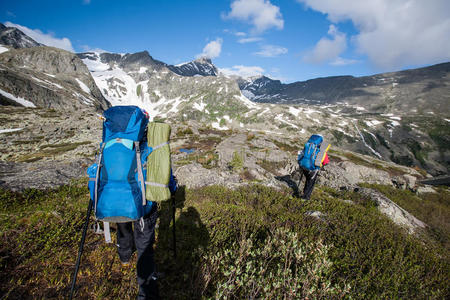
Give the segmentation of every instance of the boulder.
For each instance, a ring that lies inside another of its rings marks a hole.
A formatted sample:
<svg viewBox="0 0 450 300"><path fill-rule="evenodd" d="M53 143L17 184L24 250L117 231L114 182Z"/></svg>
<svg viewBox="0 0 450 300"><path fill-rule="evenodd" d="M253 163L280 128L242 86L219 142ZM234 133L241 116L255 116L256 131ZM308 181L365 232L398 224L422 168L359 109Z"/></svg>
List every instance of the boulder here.
<svg viewBox="0 0 450 300"><path fill-rule="evenodd" d="M373 189L365 188L360 188L359 192L365 196L367 196L374 201L377 205L379 211L391 219L395 223L407 229L411 233L415 233L419 229L424 229L427 225L421 221L399 206L394 202L385 196L381 193Z"/></svg>

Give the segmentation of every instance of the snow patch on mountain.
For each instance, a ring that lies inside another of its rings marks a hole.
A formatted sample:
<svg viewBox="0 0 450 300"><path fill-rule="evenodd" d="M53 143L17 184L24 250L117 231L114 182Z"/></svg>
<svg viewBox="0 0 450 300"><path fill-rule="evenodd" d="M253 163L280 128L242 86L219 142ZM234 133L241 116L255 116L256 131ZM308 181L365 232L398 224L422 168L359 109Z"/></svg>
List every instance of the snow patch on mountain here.
<svg viewBox="0 0 450 300"><path fill-rule="evenodd" d="M101 62L100 58L99 53L96 52L92 54L90 52L85 55L89 57L89 58L82 59L83 63L88 67L89 71L94 72L100 72L108 70L110 67L109 65Z"/></svg>
<svg viewBox="0 0 450 300"><path fill-rule="evenodd" d="M241 93L240 95L234 95L235 98L241 101L245 105L249 108L254 109L252 108L257 108L258 106L257 104L251 101L247 98Z"/></svg>
<svg viewBox="0 0 450 300"><path fill-rule="evenodd" d="M82 81L77 78L75 78L75 79L79 85L81 89L85 92L89 94L91 94L91 90L87 87L87 85L82 82Z"/></svg>
<svg viewBox="0 0 450 300"><path fill-rule="evenodd" d="M291 106L290 108L289 106L289 113L290 113L296 117L298 117L298 116L301 112L302 110L299 109Z"/></svg>
<svg viewBox="0 0 450 300"><path fill-rule="evenodd" d="M9 49L0 45L0 54L4 52L10 51L9 50Z"/></svg>
<svg viewBox="0 0 450 300"><path fill-rule="evenodd" d="M366 124L370 127L376 127L376 126L381 124L384 122L377 120L368 120L370 121L365 121Z"/></svg>
<svg viewBox="0 0 450 300"><path fill-rule="evenodd" d="M297 129L300 128L296 125L283 119L283 115L280 114L276 116L275 119L292 127Z"/></svg>
<svg viewBox="0 0 450 300"><path fill-rule="evenodd" d="M33 108L37 107L33 104L33 103L21 97L17 97L7 92L0 89L0 94L5 97L14 101L22 105L23 106Z"/></svg>
<svg viewBox="0 0 450 300"><path fill-rule="evenodd" d="M48 86L46 85L51 85L57 87L58 89L62 89L64 88L60 85L56 83L46 80L42 80L37 78L33 76L31 76L32 79L37 82L44 84L44 87Z"/></svg>
<svg viewBox="0 0 450 300"><path fill-rule="evenodd" d="M12 128L10 129L0 129L0 133L7 133L19 131L23 129L24 128Z"/></svg>
<svg viewBox="0 0 450 300"><path fill-rule="evenodd" d="M203 111L207 104L203 102L197 103L198 102L194 103L193 108L199 110L199 111Z"/></svg>

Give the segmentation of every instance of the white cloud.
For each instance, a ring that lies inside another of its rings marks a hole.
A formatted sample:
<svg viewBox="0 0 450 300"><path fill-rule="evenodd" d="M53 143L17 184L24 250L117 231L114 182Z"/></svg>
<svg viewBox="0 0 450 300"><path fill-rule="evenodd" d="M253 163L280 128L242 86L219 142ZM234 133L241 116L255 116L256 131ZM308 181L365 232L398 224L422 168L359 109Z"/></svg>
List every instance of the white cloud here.
<svg viewBox="0 0 450 300"><path fill-rule="evenodd" d="M331 39L324 37L318 41L313 50L309 51L303 58L306 62L317 64L319 64L337 59L342 52L346 50L347 46L346 35L338 31L338 30L334 25L329 26L328 34L333 38Z"/></svg>
<svg viewBox="0 0 450 300"><path fill-rule="evenodd" d="M256 42L260 41L263 39L260 37L252 37L248 38L242 38L237 41L242 44Z"/></svg>
<svg viewBox="0 0 450 300"><path fill-rule="evenodd" d="M355 43L359 52L368 56L371 61L378 67L390 69L411 65L430 64L450 60L450 1L444 0L425 1L421 0L369 0L363 1L343 0L339 1L327 0L296 0L303 3L314 10L327 14L330 21L336 23L343 21L351 20L359 33L352 38Z"/></svg>
<svg viewBox="0 0 450 300"><path fill-rule="evenodd" d="M9 27L13 27L17 28L37 42L41 43L45 45L54 47L66 50L71 52L75 52L69 39L64 37L65 38L59 39L54 37L53 34L45 34L37 28L33 30L23 26L9 22L4 22L5 26Z"/></svg>
<svg viewBox="0 0 450 300"><path fill-rule="evenodd" d="M227 15L223 15L223 19L235 19L247 22L253 25L253 33L261 33L273 27L278 29L282 29L284 25L284 21L280 12L279 7L271 4L269 0L236 0L231 3L231 11Z"/></svg>
<svg viewBox="0 0 450 300"><path fill-rule="evenodd" d="M97 48L93 48L87 45L82 45L81 48L82 48L84 52L91 52L106 53L110 51L103 50L105 49Z"/></svg>
<svg viewBox="0 0 450 300"><path fill-rule="evenodd" d="M252 54L264 57L275 57L280 55L285 54L288 52L288 49L280 46L272 45L263 45L260 50L261 51L255 52Z"/></svg>
<svg viewBox="0 0 450 300"><path fill-rule="evenodd" d="M261 75L264 73L264 69L258 66L250 66L236 65L230 68L220 68L219 71L223 74L227 76L237 75L238 76L246 78L248 77Z"/></svg>
<svg viewBox="0 0 450 300"><path fill-rule="evenodd" d="M239 37L247 36L246 35L246 33L244 32L236 32L235 35Z"/></svg>
<svg viewBox="0 0 450 300"><path fill-rule="evenodd" d="M221 38L217 38L216 40L210 42L203 48L203 52L200 54L199 54L196 56L197 58L204 57L208 58L213 59L219 56L220 55L223 41Z"/></svg>
<svg viewBox="0 0 450 300"><path fill-rule="evenodd" d="M341 57L337 57L335 60L330 63L331 65L336 66L342 66L349 65L361 62L359 60L351 59L346 59Z"/></svg>

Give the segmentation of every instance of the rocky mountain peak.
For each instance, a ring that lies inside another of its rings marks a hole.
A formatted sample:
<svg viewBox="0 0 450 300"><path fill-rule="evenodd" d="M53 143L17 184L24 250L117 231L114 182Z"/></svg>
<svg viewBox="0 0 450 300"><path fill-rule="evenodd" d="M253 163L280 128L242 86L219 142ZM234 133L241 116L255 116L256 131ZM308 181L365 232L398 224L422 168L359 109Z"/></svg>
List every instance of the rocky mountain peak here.
<svg viewBox="0 0 450 300"><path fill-rule="evenodd" d="M121 66L128 67L133 65L134 66L144 67L145 66L156 68L160 68L166 66L166 64L157 60L153 59L154 58L150 55L148 51L144 51L140 52L129 54L128 53L123 56L121 60Z"/></svg>
<svg viewBox="0 0 450 300"><path fill-rule="evenodd" d="M190 62L174 66L172 65L167 67L175 73L182 76L194 76L198 75L203 76L217 76L219 72L215 65L212 62L210 58L204 57L200 57Z"/></svg>
<svg viewBox="0 0 450 300"><path fill-rule="evenodd" d="M8 27L0 23L0 44L8 45L14 48L27 48L39 46L43 46L31 38L18 29L13 27Z"/></svg>

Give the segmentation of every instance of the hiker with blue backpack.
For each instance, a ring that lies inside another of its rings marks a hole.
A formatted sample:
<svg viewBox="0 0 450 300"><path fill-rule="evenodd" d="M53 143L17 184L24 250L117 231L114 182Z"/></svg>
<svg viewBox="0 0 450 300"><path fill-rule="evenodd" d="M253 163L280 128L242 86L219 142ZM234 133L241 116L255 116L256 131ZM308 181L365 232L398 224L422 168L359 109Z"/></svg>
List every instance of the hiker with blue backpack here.
<svg viewBox="0 0 450 300"><path fill-rule="evenodd" d="M297 159L300 169L301 175L299 181L299 186L304 175L305 181L302 198L306 200L309 200L313 190L319 171L321 168L329 163L329 159L327 153L331 145L324 141L323 136L315 134L309 138L301 152L299 151Z"/></svg>
<svg viewBox="0 0 450 300"><path fill-rule="evenodd" d="M171 169L169 140L170 136L170 125L162 123L149 122L149 117L146 112L135 106L115 106L110 108L103 113L103 135L97 162L88 168L90 197L89 206L72 283L70 298L72 298L85 237L90 214L93 208L96 221L102 221L104 225L105 241L110 242L109 222L117 223L117 246L119 258L123 266L128 265L133 253L137 250L137 280L139 287L137 299L159 299L156 266L155 268L153 246L155 239L155 227L158 216L158 203L170 199L177 187Z"/></svg>

